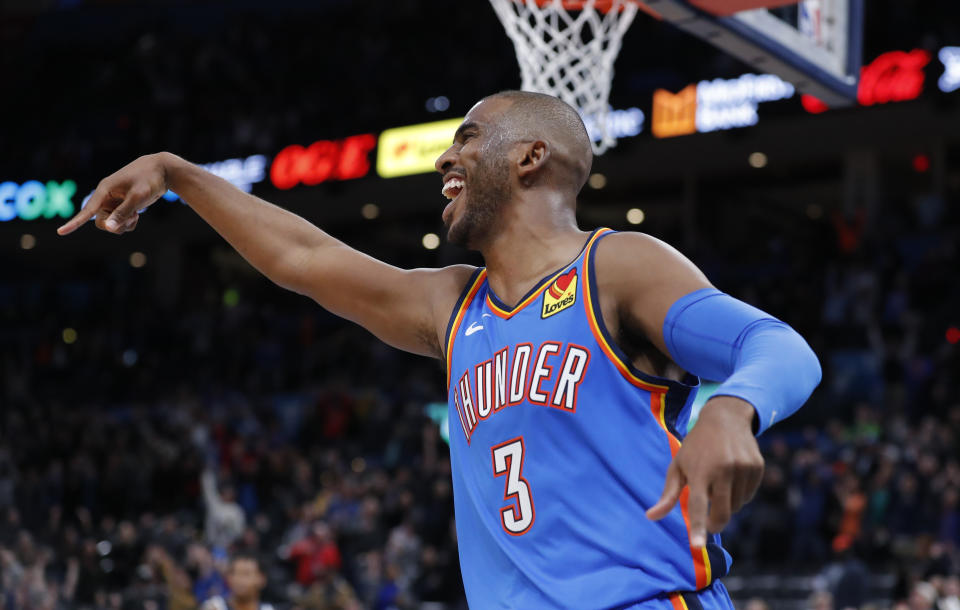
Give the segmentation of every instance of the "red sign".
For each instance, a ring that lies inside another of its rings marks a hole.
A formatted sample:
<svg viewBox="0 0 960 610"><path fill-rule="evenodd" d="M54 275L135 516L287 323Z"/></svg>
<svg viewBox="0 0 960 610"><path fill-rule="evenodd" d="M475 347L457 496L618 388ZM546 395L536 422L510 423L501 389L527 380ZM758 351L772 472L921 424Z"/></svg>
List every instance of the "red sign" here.
<svg viewBox="0 0 960 610"><path fill-rule="evenodd" d="M376 146L377 139L374 134L362 134L335 141L322 140L305 147L298 145L291 145L280 151L271 165L270 178L275 187L284 190L292 188L301 183L311 186L330 180L346 180L364 177L370 170L369 152Z"/></svg>
<svg viewBox="0 0 960 610"><path fill-rule="evenodd" d="M925 77L924 69L931 59L931 54L921 48L909 52L895 51L884 53L862 68L857 95L857 102L863 106L916 99L922 93ZM800 100L804 108L809 112L817 114L829 108L815 96L803 95Z"/></svg>

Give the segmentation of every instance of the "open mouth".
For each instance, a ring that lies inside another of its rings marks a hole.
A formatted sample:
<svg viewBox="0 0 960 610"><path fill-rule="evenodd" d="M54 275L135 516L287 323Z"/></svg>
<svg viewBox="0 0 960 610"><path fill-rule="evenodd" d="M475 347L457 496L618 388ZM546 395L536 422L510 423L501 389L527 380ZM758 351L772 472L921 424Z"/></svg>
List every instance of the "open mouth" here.
<svg viewBox="0 0 960 610"><path fill-rule="evenodd" d="M442 194L446 197L451 200L455 199L463 190L465 187L465 183L463 179L458 177L452 177L444 183L442 190Z"/></svg>

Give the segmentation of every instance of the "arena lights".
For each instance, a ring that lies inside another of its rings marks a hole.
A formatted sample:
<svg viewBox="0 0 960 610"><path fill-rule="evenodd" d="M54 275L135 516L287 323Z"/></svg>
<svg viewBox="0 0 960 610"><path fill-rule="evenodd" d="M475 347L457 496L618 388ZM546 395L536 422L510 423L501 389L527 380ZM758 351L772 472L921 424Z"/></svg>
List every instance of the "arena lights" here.
<svg viewBox="0 0 960 610"><path fill-rule="evenodd" d="M787 99L795 94L794 86L773 74L746 74L734 79L716 79L689 86L675 94L660 88L654 92L652 131L654 136L659 138L729 129L753 125L758 122L758 103Z"/></svg>
<svg viewBox="0 0 960 610"><path fill-rule="evenodd" d="M428 98L425 104L426 110L431 113L436 112L444 112L450 108L450 99L442 95L440 96Z"/></svg>
<svg viewBox="0 0 960 610"><path fill-rule="evenodd" d="M433 250L438 248L440 244L440 239L438 235L434 233L428 233L423 236L422 240L422 244L424 248L429 250Z"/></svg>
<svg viewBox="0 0 960 610"><path fill-rule="evenodd" d="M367 203L362 206L361 210L361 214L365 219L370 220L374 220L379 216L380 212L380 207L373 203Z"/></svg>
<svg viewBox="0 0 960 610"><path fill-rule="evenodd" d="M18 217L26 221L42 218L50 219L58 216L69 219L74 213L74 206L72 199L76 192L77 185L72 179L61 182L49 181L45 184L35 180L31 180L19 185L13 182L0 182L0 222L13 220Z"/></svg>
<svg viewBox="0 0 960 610"><path fill-rule="evenodd" d="M230 308L234 307L238 305L240 300L240 295L238 290L234 288L229 288L224 291L222 297L222 301L224 306Z"/></svg>
<svg viewBox="0 0 960 610"><path fill-rule="evenodd" d="M599 190L605 187L607 183L607 179L605 175L601 173L594 173L589 176L588 183L591 188Z"/></svg>
<svg viewBox="0 0 960 610"><path fill-rule="evenodd" d="M918 98L923 90L925 79L925 69L931 59L930 53L922 49L915 49L909 52L901 51L892 51L882 54L861 69L861 76L857 93L858 105L865 106L912 100ZM815 96L803 95L800 102L808 112L815 114L823 112L830 108Z"/></svg>
<svg viewBox="0 0 960 610"><path fill-rule="evenodd" d="M791 98L795 92L793 85L772 74L746 74L733 80L717 79L710 81L701 81L697 86L697 102L696 123L697 131L706 132L753 125L758 122L757 109L759 103Z"/></svg>
<svg viewBox="0 0 960 610"><path fill-rule="evenodd" d="M938 56L944 67L944 72L938 80L938 85L941 91L948 93L957 90L960 86L960 47L944 47L939 51Z"/></svg>
<svg viewBox="0 0 960 610"><path fill-rule="evenodd" d="M138 360L138 356L137 352L133 349L129 349L124 350L121 356L121 361L125 367L129 368L135 365Z"/></svg>
<svg viewBox="0 0 960 610"><path fill-rule="evenodd" d="M307 147L296 145L288 146L279 152L270 167L270 180L275 187L284 190L289 189L301 183L310 186L333 180L338 181L360 178L367 175L370 168L369 153L376 146L377 140L375 134L361 134L338 140L323 140L315 142Z"/></svg>
<svg viewBox="0 0 960 610"><path fill-rule="evenodd" d="M760 151L751 153L748 157L748 164L752 167L756 169L760 169L765 167L768 163L768 159L766 154Z"/></svg>
<svg viewBox="0 0 960 610"><path fill-rule="evenodd" d="M865 106L876 104L915 99L922 93L925 77L924 70L931 58L930 53L922 49L916 49L909 52L895 51L882 54L862 69L860 83L858 90L858 103Z"/></svg>
<svg viewBox="0 0 960 610"><path fill-rule="evenodd" d="M610 109L606 117L607 133L617 139L622 139L635 136L642 132L645 119L645 114L638 108L632 107L627 109ZM591 141L598 142L603 138L601 131L597 127L596 120L592 117L583 117L584 123Z"/></svg>
<svg viewBox="0 0 960 610"><path fill-rule="evenodd" d="M206 164L201 164L200 167L226 180L238 188L246 192L251 192L253 184L263 181L266 175L267 157L263 155L254 155L243 158L233 158ZM169 201L176 201L179 197L172 191L168 191L163 197Z"/></svg>
<svg viewBox="0 0 960 610"><path fill-rule="evenodd" d="M388 129L380 134L377 157L377 172L383 179L435 171L434 162L451 144L455 133L463 119L458 118L447 120Z"/></svg>
<svg viewBox="0 0 960 610"><path fill-rule="evenodd" d="M627 221L631 224L636 225L643 223L645 219L645 214L642 209L636 208L632 208L627 211L626 216Z"/></svg>
<svg viewBox="0 0 960 610"><path fill-rule="evenodd" d="M147 257L144 253L138 251L132 252L129 257L129 263L131 267L136 268L141 268L145 266L147 261Z"/></svg>
<svg viewBox="0 0 960 610"><path fill-rule="evenodd" d="M653 95L653 106L651 130L655 137L662 138L691 134L696 132L696 104L697 100L696 85L690 85L675 94L663 89L657 89Z"/></svg>

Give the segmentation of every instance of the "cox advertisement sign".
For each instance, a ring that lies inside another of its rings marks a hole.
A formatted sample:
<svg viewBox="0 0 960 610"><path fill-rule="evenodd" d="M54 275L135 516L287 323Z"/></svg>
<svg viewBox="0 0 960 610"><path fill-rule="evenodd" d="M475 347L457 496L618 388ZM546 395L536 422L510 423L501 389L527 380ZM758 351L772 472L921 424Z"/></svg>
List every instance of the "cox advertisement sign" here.
<svg viewBox="0 0 960 610"><path fill-rule="evenodd" d="M40 218L50 219L56 217L69 218L74 214L75 208L72 199L76 193L77 185L72 179L61 182L51 181L44 183L34 180L19 184L9 181L0 183L0 221L9 221L17 218L28 221Z"/></svg>

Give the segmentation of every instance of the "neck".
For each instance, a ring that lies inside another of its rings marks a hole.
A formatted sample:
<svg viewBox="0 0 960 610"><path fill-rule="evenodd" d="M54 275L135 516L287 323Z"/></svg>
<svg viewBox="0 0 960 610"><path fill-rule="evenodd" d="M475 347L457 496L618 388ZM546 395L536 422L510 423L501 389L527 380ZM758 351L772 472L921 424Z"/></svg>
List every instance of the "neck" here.
<svg viewBox="0 0 960 610"><path fill-rule="evenodd" d="M486 264L488 281L496 294L509 305L513 305L540 280L546 275L571 262L584 245L587 233L577 227L573 205L561 195L536 193L537 198L511 202L503 211L504 216L497 230L490 240L479 248Z"/></svg>

